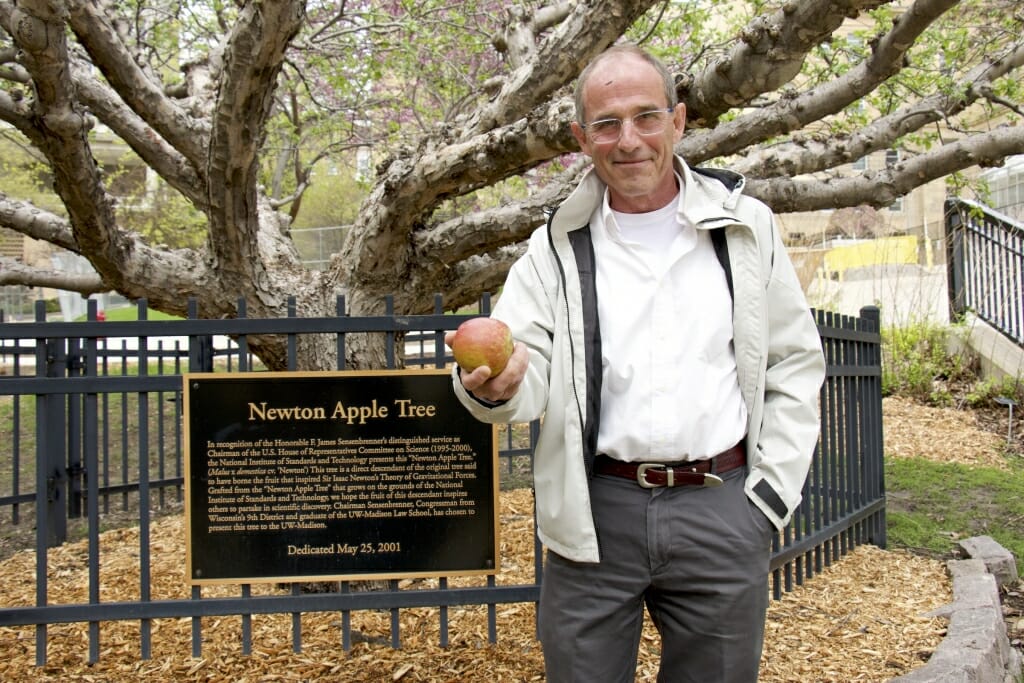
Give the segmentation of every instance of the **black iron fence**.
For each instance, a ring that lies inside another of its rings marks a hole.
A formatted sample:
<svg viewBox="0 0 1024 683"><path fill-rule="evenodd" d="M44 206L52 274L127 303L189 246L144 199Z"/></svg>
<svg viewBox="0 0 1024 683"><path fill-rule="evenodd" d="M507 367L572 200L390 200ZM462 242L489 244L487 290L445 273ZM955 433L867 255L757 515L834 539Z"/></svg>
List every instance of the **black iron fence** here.
<svg viewBox="0 0 1024 683"><path fill-rule="evenodd" d="M314 333L335 338L340 370L344 370L346 335L367 332L384 336L388 367L444 367L451 362L442 337L466 318L489 312L489 300L485 298L476 314L445 315L438 296L434 314L407 316L388 312L378 317L349 317L340 298L336 318L247 319L241 302L237 319L146 320L146 302L138 302L139 321L98 322L94 305L86 322L46 322L41 302L32 323L0 323L0 432L12 438L0 440L0 513L8 526L35 524L35 604L0 603L0 627L35 626L37 664L47 663L47 626L64 623L88 623L88 659L99 660L101 622L138 620L141 659L151 657L152 619L191 618L193 622L192 656L202 656L201 618L239 614L242 619L241 652L252 652L251 615L292 614L292 647L301 650L301 613L339 612L341 646L351 648L350 615L358 610L388 610L391 614L391 644L401 646L399 610L415 607L437 607L442 647L448 644L447 609L452 606L487 605L489 641L497 642L497 604L537 602L542 574L541 548L534 540L532 583L497 586L492 575L479 587L451 587L446 577L437 577L436 588L400 589L397 581L388 581L386 590L354 591L343 581L332 592L311 594L299 590L255 596L248 585L239 586L237 597L204 597L201 587L193 587L191 599L152 600L149 533L153 514L165 509L178 514L184 496L181 375L189 371L252 372L261 366L248 350L248 337L263 334L285 335L289 370L296 368L298 338ZM776 598L816 574L860 543L886 544L882 452L881 361L878 309L871 307L854 317L815 312L828 363L827 381L821 392L821 435L801 505L790 525L774 541L772 590ZM118 511L134 513L139 530L139 598L128 602L101 601L100 529L108 515ZM48 597L48 550L68 538L70 520L83 523L89 566L89 602L52 604ZM538 424L504 427L500 447L502 486L526 486Z"/></svg>
<svg viewBox="0 0 1024 683"><path fill-rule="evenodd" d="M968 309L1019 345L1024 346L1024 225L979 204L966 200L954 198L945 202L945 222L947 238L947 260L951 319L961 319Z"/></svg>

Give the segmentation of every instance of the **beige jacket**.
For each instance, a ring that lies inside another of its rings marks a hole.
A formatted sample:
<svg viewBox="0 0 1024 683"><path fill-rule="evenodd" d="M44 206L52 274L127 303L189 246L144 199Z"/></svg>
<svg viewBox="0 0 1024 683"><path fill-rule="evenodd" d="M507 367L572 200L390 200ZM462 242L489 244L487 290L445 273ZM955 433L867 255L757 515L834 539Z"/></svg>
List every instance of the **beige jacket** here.
<svg viewBox="0 0 1024 683"><path fill-rule="evenodd" d="M515 338L528 346L531 365L516 397L498 406L486 406L463 389L456 368L452 378L457 397L477 419L489 423L518 423L543 418L533 465L539 538L548 548L571 561L598 562L600 549L590 506L589 485L600 400L600 347L593 333L597 323L588 222L603 199L605 187L592 170L543 227L533 233L527 251L511 270L492 315L508 324ZM677 157L677 171L685 181L684 212L697 229L724 229L734 295L734 342L740 388L748 409L746 493L778 528L785 527L798 503L819 433L818 394L824 378L825 365L818 331L769 209L758 200L742 195L743 178L732 172L691 170Z"/></svg>

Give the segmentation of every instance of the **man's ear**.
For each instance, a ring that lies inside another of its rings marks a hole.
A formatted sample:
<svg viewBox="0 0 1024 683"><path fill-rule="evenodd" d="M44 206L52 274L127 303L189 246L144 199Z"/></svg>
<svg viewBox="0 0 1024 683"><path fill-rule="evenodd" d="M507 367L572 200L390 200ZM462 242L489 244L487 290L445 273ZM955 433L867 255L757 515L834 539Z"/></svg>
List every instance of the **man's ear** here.
<svg viewBox="0 0 1024 683"><path fill-rule="evenodd" d="M682 103L678 103L674 109L673 114L673 124L675 131L674 142L678 142L681 138L685 129L686 121L686 106Z"/></svg>
<svg viewBox="0 0 1024 683"><path fill-rule="evenodd" d="M571 130L581 149L585 154L590 155L589 143L584 130L578 122L572 121L570 124Z"/></svg>

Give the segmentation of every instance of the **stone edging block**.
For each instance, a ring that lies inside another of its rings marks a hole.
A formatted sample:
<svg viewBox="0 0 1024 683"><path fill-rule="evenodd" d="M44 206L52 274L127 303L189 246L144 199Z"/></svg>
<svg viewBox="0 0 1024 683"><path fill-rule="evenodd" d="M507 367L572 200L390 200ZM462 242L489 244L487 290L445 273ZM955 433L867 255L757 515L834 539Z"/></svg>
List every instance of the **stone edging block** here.
<svg viewBox="0 0 1024 683"><path fill-rule="evenodd" d="M946 635L925 666L894 679L889 683L1018 683L1024 674L1020 654L1009 645L999 592L1000 585L1017 581L1016 565L1012 554L988 536L964 539L958 546L971 559L950 561L946 564L952 580L954 602L925 615L948 617L950 621Z"/></svg>

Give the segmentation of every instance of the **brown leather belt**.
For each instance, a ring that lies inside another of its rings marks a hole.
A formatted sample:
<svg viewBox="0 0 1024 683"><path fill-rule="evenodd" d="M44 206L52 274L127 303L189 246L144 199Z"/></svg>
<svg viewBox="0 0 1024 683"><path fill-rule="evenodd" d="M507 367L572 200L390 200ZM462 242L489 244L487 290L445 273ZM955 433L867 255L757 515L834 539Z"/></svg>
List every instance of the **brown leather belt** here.
<svg viewBox="0 0 1024 683"><path fill-rule="evenodd" d="M745 450L741 442L712 458L704 460L670 463L643 463L623 462L602 454L595 457L594 468L595 474L605 474L632 480L644 488L670 487L685 485L693 485L709 487L720 486L723 482L719 475L746 465Z"/></svg>

